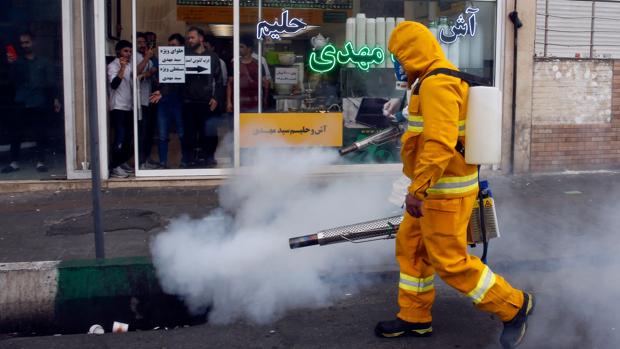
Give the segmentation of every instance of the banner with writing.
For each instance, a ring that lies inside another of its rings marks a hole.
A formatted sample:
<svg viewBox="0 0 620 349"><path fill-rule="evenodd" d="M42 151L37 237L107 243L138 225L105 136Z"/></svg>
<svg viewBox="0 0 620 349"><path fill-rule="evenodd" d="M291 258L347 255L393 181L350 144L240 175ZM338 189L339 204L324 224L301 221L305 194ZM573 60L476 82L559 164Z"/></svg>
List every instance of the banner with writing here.
<svg viewBox="0 0 620 349"><path fill-rule="evenodd" d="M270 147L305 147L310 146L341 147L343 142L343 113L240 113L240 147L249 148L265 146Z"/></svg>

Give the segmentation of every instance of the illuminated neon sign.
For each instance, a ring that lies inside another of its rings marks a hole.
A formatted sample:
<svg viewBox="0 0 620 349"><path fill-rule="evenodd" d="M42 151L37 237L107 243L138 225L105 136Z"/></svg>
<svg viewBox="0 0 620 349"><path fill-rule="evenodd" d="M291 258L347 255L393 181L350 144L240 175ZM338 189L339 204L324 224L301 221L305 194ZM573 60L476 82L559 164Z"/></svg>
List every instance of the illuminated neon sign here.
<svg viewBox="0 0 620 349"><path fill-rule="evenodd" d="M371 49L367 46L363 47L356 52L351 42L347 42L342 50L337 50L335 46L331 44L324 46L319 53L315 52L311 52L309 59L309 66L312 71L319 73L325 73L334 69L337 63L343 65L350 63L356 65L358 69L365 71L369 69L371 65L375 65L383 63L385 59L385 54L383 49L378 47Z"/></svg>
<svg viewBox="0 0 620 349"><path fill-rule="evenodd" d="M280 34L285 33L289 34L293 34L305 29L307 25L302 19L294 18L289 19L289 15L288 10L284 10L281 15L280 22L276 19L272 24L266 21L262 21L257 24L257 33L256 35L259 40L264 37L268 36L276 40L281 40Z"/></svg>
<svg viewBox="0 0 620 349"><path fill-rule="evenodd" d="M476 30L476 14L480 10L477 8L468 7L465 11L465 13L470 15L467 21L466 21L462 12L456 20L454 25L449 29L444 27L440 29L439 38L442 43L449 44L453 43L460 37L469 34L472 38L475 34Z"/></svg>

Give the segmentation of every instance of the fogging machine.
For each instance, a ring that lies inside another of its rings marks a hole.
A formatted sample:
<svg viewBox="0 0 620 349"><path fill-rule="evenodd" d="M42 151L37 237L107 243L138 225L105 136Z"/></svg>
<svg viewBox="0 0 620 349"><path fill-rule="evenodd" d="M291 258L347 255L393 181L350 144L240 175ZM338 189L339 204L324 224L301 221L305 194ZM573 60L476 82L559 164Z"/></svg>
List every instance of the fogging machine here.
<svg viewBox="0 0 620 349"><path fill-rule="evenodd" d="M344 242L358 243L384 239L391 239L395 238L400 225L403 219L402 214L389 217L322 230L312 234L290 238L289 245L291 249L318 245L321 246ZM491 197L491 200L486 199L482 210L478 204L474 207L467 231L467 240L470 245L476 245L492 238L500 237L494 205ZM483 211L482 220L479 212Z"/></svg>
<svg viewBox="0 0 620 349"><path fill-rule="evenodd" d="M395 238L403 218L402 214L389 217L327 229L312 234L290 238L289 245L291 249L317 245L321 246L343 242L349 242L356 243ZM467 230L467 241L472 247L479 243L483 244L483 251L482 260L486 263L488 240L500 236L494 199L486 181L481 181L479 194L474 206Z"/></svg>

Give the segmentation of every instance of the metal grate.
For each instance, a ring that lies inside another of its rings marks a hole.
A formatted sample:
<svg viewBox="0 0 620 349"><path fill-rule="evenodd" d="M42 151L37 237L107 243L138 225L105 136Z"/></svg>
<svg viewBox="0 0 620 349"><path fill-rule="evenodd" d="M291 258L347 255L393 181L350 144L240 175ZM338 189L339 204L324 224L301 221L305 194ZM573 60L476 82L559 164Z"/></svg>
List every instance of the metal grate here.
<svg viewBox="0 0 620 349"><path fill-rule="evenodd" d="M617 24L620 19L620 1L602 0L537 0L535 52L537 57L587 58L620 58L620 41L617 36Z"/></svg>
<svg viewBox="0 0 620 349"><path fill-rule="evenodd" d="M386 218L348 225L321 231L317 233L320 245L324 245L338 242L347 241L354 242L358 240L364 240L384 236L385 239L393 238L397 231L403 219L403 215L399 215Z"/></svg>

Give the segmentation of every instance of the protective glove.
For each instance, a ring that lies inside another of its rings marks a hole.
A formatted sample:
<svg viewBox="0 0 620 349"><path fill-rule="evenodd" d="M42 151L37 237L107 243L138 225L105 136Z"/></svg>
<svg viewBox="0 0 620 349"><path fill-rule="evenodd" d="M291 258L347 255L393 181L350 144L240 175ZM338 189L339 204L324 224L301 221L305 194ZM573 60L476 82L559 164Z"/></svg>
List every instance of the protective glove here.
<svg viewBox="0 0 620 349"><path fill-rule="evenodd" d="M397 98L393 98L384 104L383 109L383 115L387 117L388 117L395 114L400 109L401 105L401 99Z"/></svg>
<svg viewBox="0 0 620 349"><path fill-rule="evenodd" d="M405 201L406 206L406 210L410 215L414 217L419 218L423 216L422 209L423 211L423 201L416 198L412 195L411 194L407 194Z"/></svg>

